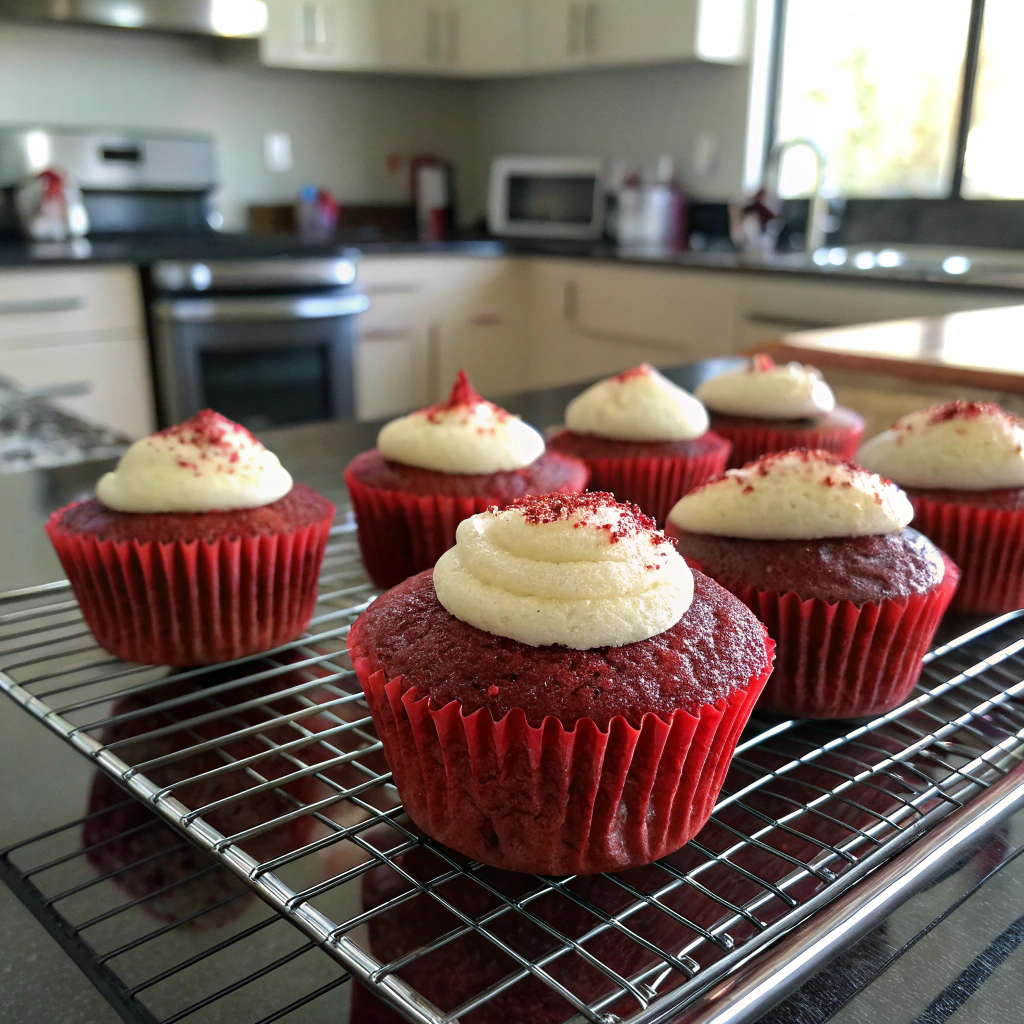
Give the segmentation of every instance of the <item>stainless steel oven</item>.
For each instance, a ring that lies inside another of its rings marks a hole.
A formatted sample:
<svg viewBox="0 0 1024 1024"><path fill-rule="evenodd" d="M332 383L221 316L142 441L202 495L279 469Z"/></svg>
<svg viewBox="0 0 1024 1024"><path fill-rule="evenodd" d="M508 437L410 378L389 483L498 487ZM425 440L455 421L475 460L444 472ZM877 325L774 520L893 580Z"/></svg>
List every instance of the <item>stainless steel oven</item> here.
<svg viewBox="0 0 1024 1024"><path fill-rule="evenodd" d="M167 261L155 264L149 277L153 296L150 309L161 416L165 422L177 422L208 406L253 429L354 415L353 366L356 316L368 308L368 299L355 289L355 256L207 262Z"/></svg>

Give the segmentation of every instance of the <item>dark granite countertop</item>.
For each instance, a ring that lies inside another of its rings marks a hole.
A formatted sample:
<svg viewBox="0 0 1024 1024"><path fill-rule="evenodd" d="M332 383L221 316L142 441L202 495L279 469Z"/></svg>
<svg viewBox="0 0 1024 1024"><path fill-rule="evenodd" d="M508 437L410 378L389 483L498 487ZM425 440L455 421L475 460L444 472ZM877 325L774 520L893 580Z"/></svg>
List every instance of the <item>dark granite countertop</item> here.
<svg viewBox="0 0 1024 1024"><path fill-rule="evenodd" d="M846 1024L1014 1024L1021 1019L1018 993L1024 974L1024 858L1024 811L979 842L977 848L924 887L879 926L763 1018L764 1024L812 1024L832 1020ZM0 775L6 782L0 802L0 848L81 816L92 770L81 756L4 699L0 703ZM4 887L0 885L0 983L3 989L0 1022L83 1024L113 1024L118 1017L50 937ZM97 477L113 465L113 459L0 476L2 590L57 580L62 574L41 528L45 515L66 502L89 493ZM336 500L344 500L343 467L354 454L372 445L379 425L338 421L268 431L261 436L296 477ZM565 402L578 390L576 386L502 397L501 403L543 428L560 421ZM680 383L691 388L707 374L721 370L723 361L710 361L668 372ZM202 1017L213 1024L234 1024L232 1010L213 1004ZM346 1010L333 1004L330 1021L345 1024ZM191 950L182 946L175 958L187 957ZM301 985L301 968L291 979ZM198 946L211 941L196 936Z"/></svg>
<svg viewBox="0 0 1024 1024"><path fill-rule="evenodd" d="M420 255L492 257L509 256L558 258L610 262L622 265L759 274L778 274L816 280L832 280L863 284L968 289L997 293L1024 291L1024 255L1020 267L1006 267L1000 260L978 272L959 275L943 273L934 259L909 259L904 266L861 270L848 261L843 265L817 265L803 252L760 255L741 254L724 247L679 252L637 247L622 247L606 242L562 242L543 240L500 240L473 236L433 243L412 240L379 240L356 237L330 242L311 242L288 236L212 233L199 236L150 236L100 237L63 243L34 243L0 238L0 269L97 264L133 264L144 267L163 259L190 260L288 258L340 255Z"/></svg>

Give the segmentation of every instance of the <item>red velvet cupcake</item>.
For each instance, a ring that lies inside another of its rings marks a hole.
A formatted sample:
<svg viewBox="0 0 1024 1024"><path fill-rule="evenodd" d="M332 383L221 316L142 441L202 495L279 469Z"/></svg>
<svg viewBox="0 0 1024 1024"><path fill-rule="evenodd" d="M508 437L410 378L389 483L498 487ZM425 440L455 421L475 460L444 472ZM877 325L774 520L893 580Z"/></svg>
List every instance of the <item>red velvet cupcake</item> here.
<svg viewBox="0 0 1024 1024"><path fill-rule="evenodd" d="M749 610L705 575L692 573L667 539L640 510L599 493L526 499L473 517L458 526L458 542L433 569L411 578L378 598L350 629L349 649L406 810L423 831L466 855L509 870L557 874L594 873L648 863L682 846L705 824L718 795L737 740L770 671L772 643Z"/></svg>
<svg viewBox="0 0 1024 1024"><path fill-rule="evenodd" d="M763 457L740 470L732 470L682 499L670 514L668 532L690 564L704 571L744 601L764 623L777 645L775 670L762 696L761 706L786 715L816 718L864 717L885 712L907 700L919 675L922 660L955 590L960 573L950 559L918 532L906 528L913 515L909 500L894 484L830 453L798 450Z"/></svg>
<svg viewBox="0 0 1024 1024"><path fill-rule="evenodd" d="M795 448L826 450L848 459L854 457L864 432L864 419L853 410L837 406L834 395L818 370L793 362L778 367L768 355L753 356L746 368L721 374L702 383L695 394L709 408L711 429L733 444L728 468L741 467L763 455Z"/></svg>
<svg viewBox="0 0 1024 1024"><path fill-rule="evenodd" d="M363 562L372 580L384 589L434 565L439 557L454 544L456 527L463 520L494 505L503 505L529 494L582 492L587 485L588 471L578 459L546 451L542 436L519 418L482 399L461 369L446 403L417 411L387 424L378 435L378 447L356 457L346 468L345 480L353 506Z"/></svg>
<svg viewBox="0 0 1024 1024"><path fill-rule="evenodd" d="M247 430L208 409L184 423L136 442L97 486L97 496L53 512L45 527L76 595L86 623L102 647L125 660L147 664L201 665L229 660L264 651L297 638L309 623L316 600L318 575L335 509L329 501L291 478L278 461Z"/></svg>
<svg viewBox="0 0 1024 1024"><path fill-rule="evenodd" d="M699 401L646 363L591 386L567 405L565 416L566 428L550 438L549 449L582 459L590 471L590 487L613 493L618 500L635 504L661 524L679 497L724 470L730 450L729 443L708 429L708 414Z"/></svg>
<svg viewBox="0 0 1024 1024"><path fill-rule="evenodd" d="M867 467L890 476L905 489L913 505L915 526L954 558L961 571L961 582L951 608L968 614L998 614L1024 607L1024 422L991 402L953 402L909 414L863 446L860 457Z"/></svg>

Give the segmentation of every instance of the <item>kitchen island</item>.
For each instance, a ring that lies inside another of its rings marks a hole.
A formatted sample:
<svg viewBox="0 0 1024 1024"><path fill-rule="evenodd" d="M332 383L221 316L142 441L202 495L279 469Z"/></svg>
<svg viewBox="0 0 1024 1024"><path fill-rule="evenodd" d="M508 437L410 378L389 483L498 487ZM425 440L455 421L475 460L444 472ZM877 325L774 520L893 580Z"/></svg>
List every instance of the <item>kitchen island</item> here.
<svg viewBox="0 0 1024 1024"><path fill-rule="evenodd" d="M1019 988L1024 962L1019 946L1024 930L1024 864L1024 814L1019 813L985 836L939 875L923 879L908 901L763 1019L772 1024L795 1024L832 1019L850 1024L897 1024L951 1020L1006 1024L1019 1020ZM0 847L82 817L93 770L83 758L6 699L0 697L0 775L6 782L0 802ZM0 1020L22 1024L58 1020L65 1024L105 1024L118 1018L50 936L6 888L0 887L0 973L5 991ZM61 570L40 528L47 513L76 497L88 494L96 478L113 464L108 460L0 476L0 515L5 527L3 590L59 579ZM269 431L262 438L296 477L341 504L345 501L342 472L350 457L374 443L377 425L339 422ZM288 999L273 988L250 985L244 1003L214 1003L204 1009L201 1019L215 1023L262 1020ZM502 403L542 429L560 422L565 403L579 388L547 389L504 398ZM219 934L176 932L177 944L166 951L166 967L185 961L218 940ZM342 986L294 1020L344 1022L349 994ZM700 379L729 365L709 362L669 372L680 385L693 388ZM290 999L321 982L303 967L304 959L289 969ZM950 623L946 635L956 633L965 624Z"/></svg>

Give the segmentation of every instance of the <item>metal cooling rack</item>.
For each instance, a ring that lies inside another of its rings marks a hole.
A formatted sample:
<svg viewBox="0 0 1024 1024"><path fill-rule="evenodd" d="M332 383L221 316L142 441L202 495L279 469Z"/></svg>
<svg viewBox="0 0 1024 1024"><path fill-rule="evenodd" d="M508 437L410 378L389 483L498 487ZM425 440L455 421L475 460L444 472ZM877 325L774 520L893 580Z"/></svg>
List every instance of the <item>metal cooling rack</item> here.
<svg viewBox="0 0 1024 1024"><path fill-rule="evenodd" d="M744 735L711 822L689 846L655 865L615 875L553 879L500 872L468 860L420 835L403 814L344 647L348 626L376 595L362 573L351 524L335 527L321 578L320 604L305 638L273 651L213 669L175 670L127 665L95 646L65 582L0 596L0 688L97 765L93 804L111 778L251 888L381 1000L418 1024L511 1020L522 1006L532 1021L648 1024L677 1017L693 1021L752 1020L988 829L1024 802L1024 610L994 620L930 652L916 696L903 707L864 725L754 719ZM387 1020L363 1001L359 1019ZM360 986L349 986L355 1002L367 999Z"/></svg>

